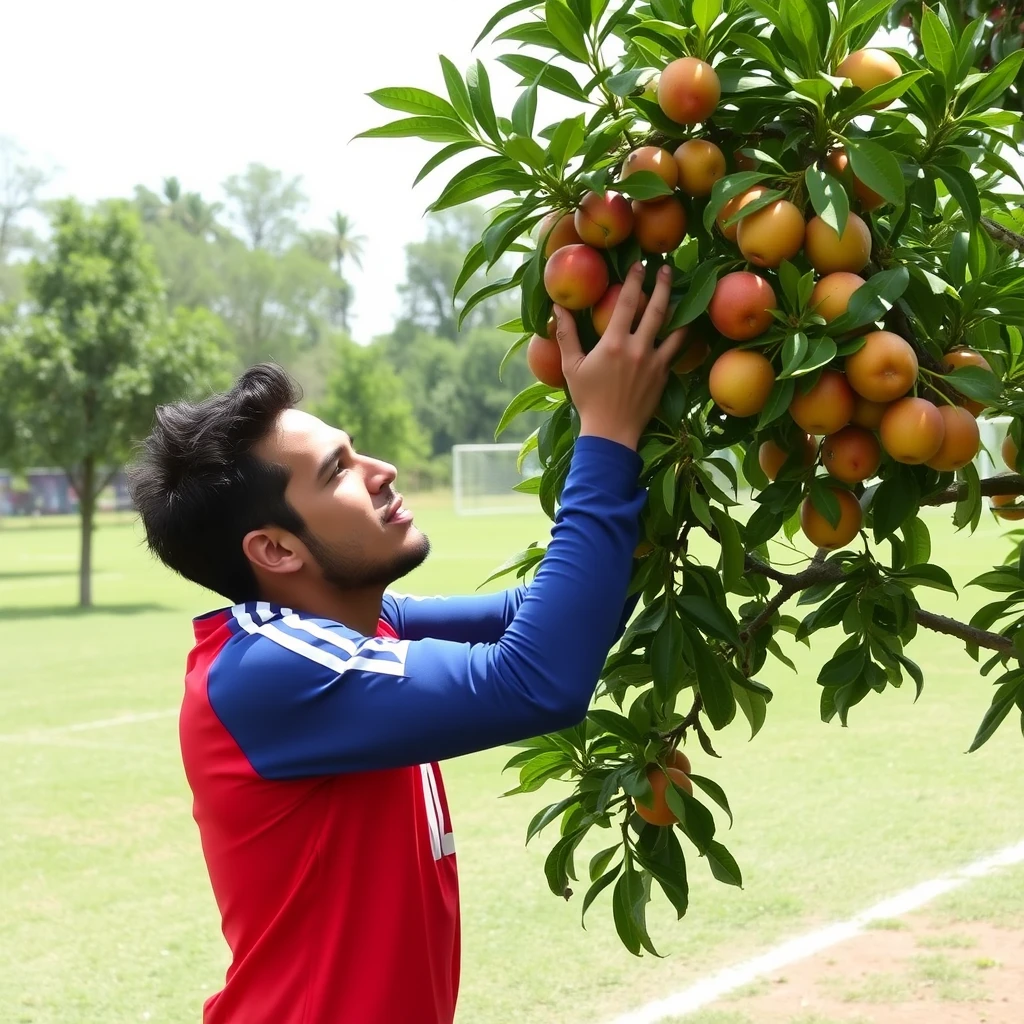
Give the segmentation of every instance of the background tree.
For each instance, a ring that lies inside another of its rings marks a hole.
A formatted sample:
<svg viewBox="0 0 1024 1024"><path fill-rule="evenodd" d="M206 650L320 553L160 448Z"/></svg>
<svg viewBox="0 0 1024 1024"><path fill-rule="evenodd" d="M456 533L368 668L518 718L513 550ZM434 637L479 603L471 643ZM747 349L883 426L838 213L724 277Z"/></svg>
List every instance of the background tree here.
<svg viewBox="0 0 1024 1024"><path fill-rule="evenodd" d="M149 431L155 406L220 383L219 321L202 310L168 320L152 254L144 242L139 222L126 203L110 204L91 214L71 199L56 205L47 255L29 266L27 281L32 308L29 316L4 333L0 355L10 423L0 453L17 466L36 461L63 467L79 499L81 534L79 606L91 605L91 550L96 498L130 454L131 443Z"/></svg>
<svg viewBox="0 0 1024 1024"><path fill-rule="evenodd" d="M325 396L313 406L313 414L349 432L360 450L393 463L401 469L421 463L428 454L427 441L417 422L400 380L389 365L379 347L358 345L344 336L336 339L337 353L335 368L328 381Z"/></svg>
<svg viewBox="0 0 1024 1024"><path fill-rule="evenodd" d="M257 163L250 163L244 174L230 176L222 185L228 200L228 212L244 233L245 239L251 248L279 252L291 243L298 230L297 217L307 204L307 198L301 187L301 179L297 177L287 179L281 172Z"/></svg>
<svg viewBox="0 0 1024 1024"><path fill-rule="evenodd" d="M25 163L25 153L10 139L0 137L0 302L8 301L19 302L22 295L22 283L19 268L11 264L12 253L19 249L31 249L36 241L32 231L23 224L24 214L38 208L38 194L47 182L47 176L41 169Z"/></svg>
<svg viewBox="0 0 1024 1024"><path fill-rule="evenodd" d="M585 349L597 342L603 296L638 258L646 262L648 291L661 265L672 267L673 307L665 331L687 326L690 344L640 445L647 501L631 590L642 594L641 610L606 663L598 693L619 710L600 704L580 727L530 741L512 759L523 793L560 778L573 789L533 818L527 839L557 821L560 834L543 866L552 893L569 899L579 845L596 826L616 840L591 860L583 913L607 887L617 933L630 952L653 951L645 911L656 883L681 918L689 904L683 836L722 882L740 885L741 869L717 837L716 817L697 791L731 818L726 794L678 748L688 738L714 758L712 734L743 718L757 735L773 694L756 678L770 656L792 667L781 642L827 640L826 627L842 626L842 640L823 658L817 681L820 716L847 725L853 708L874 693L925 679L909 650L923 629L954 635L995 682L995 694L970 747L977 750L1014 709L1024 718L1024 564L1019 543L1010 560L971 582L1000 596L966 623L934 614L920 595L932 588L956 593L920 511L951 504L953 525L974 531L990 496L1001 516L1020 518L1024 401L1024 237L1002 225L1021 216L1015 155L1021 116L999 105L1014 99L1024 51L1014 47L988 71L976 72L993 18L960 24L943 3L921 9L915 26L920 53L869 46L890 16L890 0L619 0L528 0L503 7L484 27L513 46L497 60L520 76L520 94L508 118L493 110L487 67L477 60L464 76L442 57L447 98L413 87L377 90L375 101L409 116L363 134L372 138L417 136L445 145L420 174L473 149L480 155L448 180L431 211L490 197L489 222L471 242L453 290L469 307L506 290L519 300L509 361L529 355L538 380L512 399L497 432L526 412L540 410L545 421L522 445L540 456L539 504L553 518L580 424L558 366L541 366L553 298L575 313ZM979 415L1013 418L1003 456L1010 473L978 479ZM487 287L464 286L511 250L523 253L514 274ZM580 112L548 125L538 120L545 90L578 101ZM536 544L501 569L523 578L544 555ZM740 506L736 459L756 501L752 513ZM801 533L807 563L792 571ZM409 313L432 308L428 290ZM799 595L800 618L785 606ZM557 221L567 212L578 235Z"/></svg>

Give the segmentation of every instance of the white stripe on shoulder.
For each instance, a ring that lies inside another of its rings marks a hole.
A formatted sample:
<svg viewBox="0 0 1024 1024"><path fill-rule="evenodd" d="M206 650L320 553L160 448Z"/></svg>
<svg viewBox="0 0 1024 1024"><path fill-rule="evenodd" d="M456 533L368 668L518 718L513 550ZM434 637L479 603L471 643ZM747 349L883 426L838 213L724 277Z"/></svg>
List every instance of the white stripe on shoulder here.
<svg viewBox="0 0 1024 1024"><path fill-rule="evenodd" d="M391 642L385 651L391 658L373 657L374 647L370 647L370 641L360 645L353 644L351 657L343 658L328 650L294 636L270 623L258 624L242 605L233 609L235 619L247 633L265 637L282 647L319 664L339 674L352 670L363 670L401 677L405 676L405 665L408 648L408 641ZM368 647L367 656L361 656L356 652ZM341 649L334 641L338 639L332 635L331 640L336 649Z"/></svg>
<svg viewBox="0 0 1024 1024"><path fill-rule="evenodd" d="M444 599L447 595L415 595L396 592L388 589L386 592L393 597L413 601L419 601L439 599Z"/></svg>

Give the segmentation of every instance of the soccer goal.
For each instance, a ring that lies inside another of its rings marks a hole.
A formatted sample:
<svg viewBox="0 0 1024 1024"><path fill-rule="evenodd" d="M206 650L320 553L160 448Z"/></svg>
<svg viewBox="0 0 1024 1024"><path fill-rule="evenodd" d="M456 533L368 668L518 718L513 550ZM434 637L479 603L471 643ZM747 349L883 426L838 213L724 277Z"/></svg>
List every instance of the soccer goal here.
<svg viewBox="0 0 1024 1024"><path fill-rule="evenodd" d="M542 469L536 449L527 454L520 471L517 465L521 445L517 443L497 443L493 444L459 444L452 447L453 493L456 515L527 513L535 512L539 507L536 495L515 491L515 486L528 478L541 475Z"/></svg>

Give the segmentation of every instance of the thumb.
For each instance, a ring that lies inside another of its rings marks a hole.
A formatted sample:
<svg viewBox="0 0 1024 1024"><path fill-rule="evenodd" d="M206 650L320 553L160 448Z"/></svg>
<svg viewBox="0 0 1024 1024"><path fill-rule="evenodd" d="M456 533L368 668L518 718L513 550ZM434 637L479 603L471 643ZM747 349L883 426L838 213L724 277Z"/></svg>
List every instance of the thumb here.
<svg viewBox="0 0 1024 1024"><path fill-rule="evenodd" d="M555 337L561 353L563 372L572 373L583 359L584 355L580 343L577 328L574 317L562 307L555 305L553 309L556 322Z"/></svg>

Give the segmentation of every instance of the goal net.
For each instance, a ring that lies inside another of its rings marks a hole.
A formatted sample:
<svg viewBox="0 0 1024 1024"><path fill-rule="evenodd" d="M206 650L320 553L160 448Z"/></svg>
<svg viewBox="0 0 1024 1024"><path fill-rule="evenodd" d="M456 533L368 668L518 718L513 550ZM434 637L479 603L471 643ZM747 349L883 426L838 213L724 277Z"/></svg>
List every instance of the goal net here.
<svg viewBox="0 0 1024 1024"><path fill-rule="evenodd" d="M453 486L455 510L458 515L528 513L536 511L538 507L537 495L522 493L513 488L523 480L540 475L542 471L536 449L529 453L523 463L521 472L517 467L520 443L504 444L465 444L453 446ZM975 461L982 478L1007 471L1000 456L1000 447L1011 422L1009 418L979 419L982 447ZM749 486L743 482L739 459L736 453L728 449L716 453L717 457L729 460L740 475L740 498L748 500L752 497ZM712 468L712 475L720 487L728 493L732 491L731 484L719 470Z"/></svg>
<svg viewBox="0 0 1024 1024"><path fill-rule="evenodd" d="M517 443L461 444L453 446L453 493L455 510L458 515L523 513L535 512L539 508L537 495L517 492L514 487L525 479L541 475L542 470L536 450L531 451L524 460L521 470L517 466L521 445Z"/></svg>

